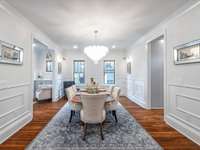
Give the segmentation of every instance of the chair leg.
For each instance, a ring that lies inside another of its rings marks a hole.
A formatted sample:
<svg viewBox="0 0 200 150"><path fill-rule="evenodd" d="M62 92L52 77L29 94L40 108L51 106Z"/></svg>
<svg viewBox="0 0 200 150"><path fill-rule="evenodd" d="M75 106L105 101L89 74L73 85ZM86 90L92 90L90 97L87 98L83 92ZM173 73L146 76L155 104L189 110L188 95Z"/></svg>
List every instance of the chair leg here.
<svg viewBox="0 0 200 150"><path fill-rule="evenodd" d="M84 121L83 123L80 119L80 126L84 126Z"/></svg>
<svg viewBox="0 0 200 150"><path fill-rule="evenodd" d="M71 110L70 116L69 123L71 123L73 115L75 114L75 111Z"/></svg>
<svg viewBox="0 0 200 150"><path fill-rule="evenodd" d="M114 110L113 109L112 114L115 118L115 119L116 124L118 121L116 113L116 110Z"/></svg>
<svg viewBox="0 0 200 150"><path fill-rule="evenodd" d="M100 123L100 131L101 139L104 140L103 131L102 132L103 125L104 124Z"/></svg>
<svg viewBox="0 0 200 150"><path fill-rule="evenodd" d="M87 123L84 123L84 129L83 140L85 141L86 134L87 130Z"/></svg>

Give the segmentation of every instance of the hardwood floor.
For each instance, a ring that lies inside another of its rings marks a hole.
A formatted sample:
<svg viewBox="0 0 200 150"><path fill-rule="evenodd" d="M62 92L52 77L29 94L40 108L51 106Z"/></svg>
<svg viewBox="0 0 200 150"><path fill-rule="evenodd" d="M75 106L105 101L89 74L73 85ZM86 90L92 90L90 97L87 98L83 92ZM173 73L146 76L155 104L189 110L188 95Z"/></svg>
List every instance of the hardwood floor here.
<svg viewBox="0 0 200 150"><path fill-rule="evenodd" d="M0 150L24 150L24 149L36 136L45 126L51 119L60 109L66 102L66 100L64 99L62 99L55 103L50 102L52 101L41 102L39 103L35 103L33 107L33 120L23 128L15 134L5 142L4 143L0 145Z"/></svg>
<svg viewBox="0 0 200 150"><path fill-rule="evenodd" d="M164 122L164 113L162 109L152 110L147 110L142 108L136 104L132 102L125 97L123 97L120 99L120 103L128 110L131 115L135 117L138 122L144 127L146 131L148 131L151 136L166 150L200 150L200 146L199 146L191 141L175 130L169 126Z"/></svg>
<svg viewBox="0 0 200 150"><path fill-rule="evenodd" d="M137 120L152 136L164 149L169 150L200 150L199 146L183 136L172 128L167 125L163 120L163 110L146 110L142 108L134 103L130 101L125 97L121 97L120 102ZM63 99L55 103L52 103L48 101L46 102L38 103L34 104L34 109L33 120L27 125L18 132L8 139L7 141L0 145L0 150L23 150L36 136L55 114L66 102L67 101Z"/></svg>

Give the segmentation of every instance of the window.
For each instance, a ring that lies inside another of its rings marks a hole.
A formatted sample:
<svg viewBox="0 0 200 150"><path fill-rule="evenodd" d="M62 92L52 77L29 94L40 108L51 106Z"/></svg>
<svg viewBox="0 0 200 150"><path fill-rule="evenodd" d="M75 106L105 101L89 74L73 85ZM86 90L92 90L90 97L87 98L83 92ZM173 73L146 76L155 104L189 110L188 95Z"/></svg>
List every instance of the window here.
<svg viewBox="0 0 200 150"><path fill-rule="evenodd" d="M104 63L104 84L115 84L115 60L105 60Z"/></svg>
<svg viewBox="0 0 200 150"><path fill-rule="evenodd" d="M85 61L83 60L74 60L74 64L73 62L74 67L73 76L75 83L76 84L84 84L85 82Z"/></svg>

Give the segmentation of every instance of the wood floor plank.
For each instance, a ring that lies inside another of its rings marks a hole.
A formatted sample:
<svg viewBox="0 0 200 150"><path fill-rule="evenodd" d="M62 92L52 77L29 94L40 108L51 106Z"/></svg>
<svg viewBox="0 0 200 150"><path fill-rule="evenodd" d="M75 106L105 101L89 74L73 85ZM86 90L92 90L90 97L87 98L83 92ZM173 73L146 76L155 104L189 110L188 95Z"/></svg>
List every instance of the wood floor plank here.
<svg viewBox="0 0 200 150"><path fill-rule="evenodd" d="M147 110L142 108L136 104L132 102L125 97L121 97L120 99L120 103L128 110L130 114L136 118L136 119L149 133L164 149L169 150L200 150L200 147L166 124L163 119L164 119L164 114L162 109L158 110ZM0 150L23 150L37 135L60 109L66 103L66 99L62 99L57 102L53 103L49 101L45 102L39 103L34 104L33 120L27 125L7 140L7 141L0 145Z"/></svg>
<svg viewBox="0 0 200 150"><path fill-rule="evenodd" d="M199 146L172 128L164 122L164 113L163 109L149 110L144 109L139 106L133 102L129 100L125 97L121 97L120 102L129 112L145 129L147 131L148 131L151 136L166 150L200 150L200 146Z"/></svg>
<svg viewBox="0 0 200 150"><path fill-rule="evenodd" d="M67 101L64 99L62 99L57 102L46 101L34 104L33 109L33 120L23 128L20 130L6 141L2 144L0 146L0 150L24 150L25 148L37 135L46 125L51 119L62 107Z"/></svg>

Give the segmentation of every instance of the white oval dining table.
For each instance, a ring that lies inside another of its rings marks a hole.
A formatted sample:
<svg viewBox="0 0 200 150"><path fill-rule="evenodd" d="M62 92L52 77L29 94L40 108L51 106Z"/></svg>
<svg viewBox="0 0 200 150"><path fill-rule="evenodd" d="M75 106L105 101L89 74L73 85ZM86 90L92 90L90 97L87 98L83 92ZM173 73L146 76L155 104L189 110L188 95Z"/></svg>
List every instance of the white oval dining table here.
<svg viewBox="0 0 200 150"><path fill-rule="evenodd" d="M106 91L106 89L98 89L99 92L96 93L88 93L86 89L81 89L79 93L80 93L80 97L81 95L86 95L89 96L89 95L94 96L94 95L107 95L108 96L108 98L106 99L106 102L110 102L110 101L113 101L113 99L111 98L110 93ZM81 102L81 99L80 102ZM109 97L110 97L110 98Z"/></svg>

